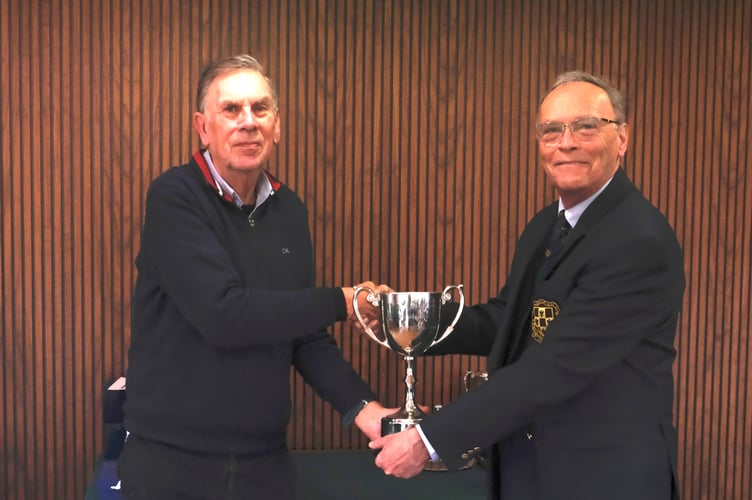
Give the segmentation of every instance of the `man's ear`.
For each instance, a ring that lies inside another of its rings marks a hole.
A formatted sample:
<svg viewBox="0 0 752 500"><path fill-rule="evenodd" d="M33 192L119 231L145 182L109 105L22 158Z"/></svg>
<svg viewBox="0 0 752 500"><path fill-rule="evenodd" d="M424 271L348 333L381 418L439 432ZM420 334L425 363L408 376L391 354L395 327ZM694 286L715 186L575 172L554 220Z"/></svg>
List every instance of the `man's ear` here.
<svg viewBox="0 0 752 500"><path fill-rule="evenodd" d="M194 127L199 135L202 143L205 147L209 147L208 134L206 130L206 119L204 115L200 112L195 112L193 116L193 123Z"/></svg>
<svg viewBox="0 0 752 500"><path fill-rule="evenodd" d="M275 120L274 134L273 138L274 144L279 144L281 137L281 127L279 115L278 114Z"/></svg>
<svg viewBox="0 0 752 500"><path fill-rule="evenodd" d="M620 157L623 157L626 152L629 140L629 129L627 123L623 123L620 127L619 133L619 137L620 143L618 152Z"/></svg>

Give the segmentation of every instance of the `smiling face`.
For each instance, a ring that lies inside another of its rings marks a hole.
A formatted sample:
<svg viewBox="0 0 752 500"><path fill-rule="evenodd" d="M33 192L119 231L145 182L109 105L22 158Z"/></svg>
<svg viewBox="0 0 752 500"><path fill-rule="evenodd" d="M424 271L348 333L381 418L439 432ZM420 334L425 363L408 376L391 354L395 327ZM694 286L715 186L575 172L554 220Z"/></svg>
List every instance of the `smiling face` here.
<svg viewBox="0 0 752 500"><path fill-rule="evenodd" d="M200 136L202 143L207 147L215 167L223 178L237 190L242 190L246 184L255 185L255 181L280 137L280 124L278 112L275 105L271 87L262 74L251 70L241 69L222 74L213 80L207 89L203 111L194 113L194 125Z"/></svg>
<svg viewBox="0 0 752 500"><path fill-rule="evenodd" d="M548 177L556 188L566 209L584 200L599 190L615 173L627 148L628 138L628 129L626 124L608 124L603 121L598 133L586 140L579 139L573 136L569 127L565 128L564 133L558 144L548 146L539 140L539 152L540 162ZM606 92L595 85L585 82L569 82L561 85L549 93L541 103L537 123L554 122L570 123L575 120L586 117L595 117L615 120L615 112Z"/></svg>

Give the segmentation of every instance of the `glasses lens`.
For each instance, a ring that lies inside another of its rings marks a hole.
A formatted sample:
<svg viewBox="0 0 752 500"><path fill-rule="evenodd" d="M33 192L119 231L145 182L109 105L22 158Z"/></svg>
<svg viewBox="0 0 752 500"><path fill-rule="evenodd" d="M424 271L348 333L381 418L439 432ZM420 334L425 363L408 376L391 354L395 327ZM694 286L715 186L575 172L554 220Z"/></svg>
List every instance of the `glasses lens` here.
<svg viewBox="0 0 752 500"><path fill-rule="evenodd" d="M570 126L573 133L577 135L577 137L586 139L594 137L598 134L602 122L599 118L587 117L572 122Z"/></svg>
<svg viewBox="0 0 752 500"><path fill-rule="evenodd" d="M537 130L538 136L542 142L547 143L547 144L557 142L562 136L565 124L558 122L546 122L537 126Z"/></svg>

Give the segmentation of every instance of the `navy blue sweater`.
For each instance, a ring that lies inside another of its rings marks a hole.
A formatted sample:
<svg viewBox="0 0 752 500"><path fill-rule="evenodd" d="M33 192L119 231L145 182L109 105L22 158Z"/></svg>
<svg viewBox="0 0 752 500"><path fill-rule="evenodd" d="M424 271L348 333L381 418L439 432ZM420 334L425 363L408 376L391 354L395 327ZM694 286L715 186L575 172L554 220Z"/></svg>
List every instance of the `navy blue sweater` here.
<svg viewBox="0 0 752 500"><path fill-rule="evenodd" d="M312 248L306 208L294 192L273 180L274 193L249 216L227 198L221 197L199 151L188 164L170 169L155 180L148 191L140 251L136 260L138 275L132 302L132 328L127 375L126 428L136 435L188 449L210 453L258 454L285 445L290 409L290 365L294 366L309 384L341 414L349 410L362 399L372 399L374 394L347 362L325 328L346 315L343 294L339 288L315 287Z"/></svg>

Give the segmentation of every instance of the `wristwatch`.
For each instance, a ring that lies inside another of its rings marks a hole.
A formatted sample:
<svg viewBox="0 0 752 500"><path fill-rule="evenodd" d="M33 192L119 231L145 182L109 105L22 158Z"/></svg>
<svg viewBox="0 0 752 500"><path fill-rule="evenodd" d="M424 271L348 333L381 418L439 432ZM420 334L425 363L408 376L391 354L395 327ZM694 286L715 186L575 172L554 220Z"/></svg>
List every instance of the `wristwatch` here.
<svg viewBox="0 0 752 500"><path fill-rule="evenodd" d="M352 425L355 419L362 409L373 400L363 399L355 406L344 415L342 419L342 423L346 426Z"/></svg>

